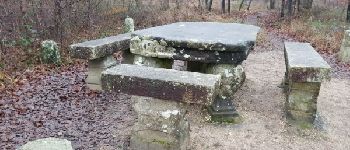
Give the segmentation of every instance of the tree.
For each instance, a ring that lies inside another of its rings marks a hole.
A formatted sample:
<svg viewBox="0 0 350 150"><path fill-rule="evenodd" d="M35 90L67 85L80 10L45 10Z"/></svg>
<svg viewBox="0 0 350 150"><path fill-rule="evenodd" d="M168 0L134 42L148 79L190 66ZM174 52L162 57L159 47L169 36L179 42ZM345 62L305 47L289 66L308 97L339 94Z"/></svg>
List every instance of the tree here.
<svg viewBox="0 0 350 150"><path fill-rule="evenodd" d="M269 9L275 9L275 0L270 0L269 7Z"/></svg>
<svg viewBox="0 0 350 150"><path fill-rule="evenodd" d="M288 0L288 16L291 17L293 13L293 6L292 8L293 4L293 0Z"/></svg>
<svg viewBox="0 0 350 150"><path fill-rule="evenodd" d="M228 0L228 13L230 13L231 9L231 0Z"/></svg>
<svg viewBox="0 0 350 150"><path fill-rule="evenodd" d="M212 0L206 0L205 3L206 1L206 6L208 11L211 11L212 7Z"/></svg>
<svg viewBox="0 0 350 150"><path fill-rule="evenodd" d="M285 5L285 0L282 0L281 3L281 12L280 16L283 17L284 17Z"/></svg>
<svg viewBox="0 0 350 150"><path fill-rule="evenodd" d="M350 0L348 0L348 3L347 14L346 20L349 24L350 22Z"/></svg>
<svg viewBox="0 0 350 150"><path fill-rule="evenodd" d="M221 5L222 13L225 13L225 0L221 0Z"/></svg>

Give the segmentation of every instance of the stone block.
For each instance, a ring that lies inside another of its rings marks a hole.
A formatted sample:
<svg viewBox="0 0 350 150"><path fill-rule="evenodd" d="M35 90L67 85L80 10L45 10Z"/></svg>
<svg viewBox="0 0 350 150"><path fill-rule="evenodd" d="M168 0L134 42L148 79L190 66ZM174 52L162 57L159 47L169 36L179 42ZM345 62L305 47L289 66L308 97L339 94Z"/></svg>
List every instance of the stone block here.
<svg viewBox="0 0 350 150"><path fill-rule="evenodd" d="M124 51L129 49L130 45L130 40L131 36L130 33L125 33L127 34L122 34L115 36L108 37L100 39L88 41L80 43L70 45L70 51L71 57L75 58L82 59L92 60L108 56L118 51Z"/></svg>
<svg viewBox="0 0 350 150"><path fill-rule="evenodd" d="M117 63L117 61L112 57L114 56L108 56L106 57L105 57L93 60L90 60L88 66L88 75L86 80L86 84L87 82L89 88L95 90L101 90L101 77L102 71L103 71L108 68L116 65Z"/></svg>
<svg viewBox="0 0 350 150"><path fill-rule="evenodd" d="M322 57L317 53L309 43L286 42L285 43L285 55L287 68L287 77L290 81L295 82L321 82L325 80L330 80L330 74L331 68L326 61L324 61Z"/></svg>
<svg viewBox="0 0 350 150"><path fill-rule="evenodd" d="M289 84L289 89L287 93L287 105L289 110L300 111L304 112L305 113L312 113L316 114L317 106L317 98L319 94L321 83L294 83L294 82Z"/></svg>
<svg viewBox="0 0 350 150"><path fill-rule="evenodd" d="M339 59L343 62L348 63L350 63L350 30L346 30L344 34L344 38L342 42L341 48L338 54Z"/></svg>
<svg viewBox="0 0 350 150"><path fill-rule="evenodd" d="M136 131L132 133L130 141L130 148L133 150L186 150L188 145L189 145L189 137L183 139L163 132L150 130L142 130L140 131Z"/></svg>
<svg viewBox="0 0 350 150"><path fill-rule="evenodd" d="M157 68L134 65L121 64L114 67L108 69L102 73L102 88L107 91L111 91L120 92L132 95L144 96L168 100L178 101L188 103L195 103L205 105L210 105L216 96L220 81L221 76L219 75L205 74L193 72L180 71L169 69Z"/></svg>
<svg viewBox="0 0 350 150"><path fill-rule="evenodd" d="M167 149L185 150L189 143L189 136L190 126L187 120L186 115L186 110L183 104L178 102L157 99L149 97L133 96L132 95L131 100L132 100L133 108L137 115L137 122L133 127L133 131L131 137L131 149L146 149L154 150L152 149L169 150Z"/></svg>
<svg viewBox="0 0 350 150"><path fill-rule="evenodd" d="M157 99L149 97L132 96L133 108L136 113L138 117L138 121L134 127L134 129L139 130L150 130L159 131L170 134L178 136L185 134L183 133L189 131L189 125L185 116L186 115L186 111L182 103L177 102Z"/></svg>
<svg viewBox="0 0 350 150"><path fill-rule="evenodd" d="M70 141L64 139L52 138L47 138L43 139L39 139L34 141L29 142L26 144L20 147L18 150L73 150L72 146Z"/></svg>

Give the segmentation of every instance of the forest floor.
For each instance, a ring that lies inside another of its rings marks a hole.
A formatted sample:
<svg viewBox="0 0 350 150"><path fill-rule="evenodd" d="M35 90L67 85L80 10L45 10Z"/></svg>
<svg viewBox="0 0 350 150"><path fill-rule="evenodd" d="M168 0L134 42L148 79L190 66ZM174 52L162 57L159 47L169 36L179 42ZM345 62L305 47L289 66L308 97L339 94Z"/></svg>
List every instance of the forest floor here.
<svg viewBox="0 0 350 150"><path fill-rule="evenodd" d="M197 150L210 149L344 149L350 149L350 69L338 65L334 55L322 55L332 67L332 80L323 84L318 101L319 127L309 130L299 130L294 128L287 123L284 110L285 97L282 89L278 87L283 79L285 68L283 49L283 41L294 41L269 31L265 40L270 42L259 44L243 64L246 72L247 77L243 86L235 95L234 103L243 119L242 123L233 125L227 124L214 124L205 122L199 106L191 106L189 113L189 118L191 125L191 149ZM126 147L128 143L128 137L130 130L136 119L130 105L130 96L92 91L86 87L85 79L87 74L86 62L77 61L75 64L56 69L38 67L22 73L27 79L22 81L20 86L0 92L0 147L4 149L15 149L29 141L40 138L51 137L64 138L72 141L74 149L92 149L109 150ZM248 16L246 23L257 24L256 16Z"/></svg>

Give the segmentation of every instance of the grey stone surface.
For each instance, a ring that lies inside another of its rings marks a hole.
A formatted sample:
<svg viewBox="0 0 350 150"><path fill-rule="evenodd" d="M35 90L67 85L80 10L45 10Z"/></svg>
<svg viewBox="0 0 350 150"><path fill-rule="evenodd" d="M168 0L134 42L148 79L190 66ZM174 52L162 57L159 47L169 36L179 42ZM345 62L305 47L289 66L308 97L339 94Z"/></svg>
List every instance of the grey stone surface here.
<svg viewBox="0 0 350 150"><path fill-rule="evenodd" d="M202 50L227 51L245 51L255 44L257 34L260 28L256 26L242 24L232 23L206 22L177 22L179 23L168 24L170 25L159 26L133 32L132 37L138 36L143 39L157 40L161 43L167 44L165 46L173 47L192 48Z"/></svg>
<svg viewBox="0 0 350 150"><path fill-rule="evenodd" d="M132 96L133 108L136 113L138 117L137 123L134 126L134 130L150 130L163 132L169 134L176 136L187 135L189 134L189 124L186 117L185 118L186 112L184 105L178 102L157 99L149 97Z"/></svg>
<svg viewBox="0 0 350 150"><path fill-rule="evenodd" d="M106 57L90 60L88 66L88 75L86 81L87 84L90 89L97 90L101 90L101 77L102 71L103 71L108 68L116 65L117 63L113 56L106 56Z"/></svg>
<svg viewBox="0 0 350 150"><path fill-rule="evenodd" d="M134 95L152 97L161 99L179 101L189 103L194 103L206 105L210 105L215 97L220 81L221 75L216 75L206 74L190 72L180 71L169 69L156 68L134 65L130 65L122 64L108 69L102 73L102 88L107 91L114 91Z"/></svg>
<svg viewBox="0 0 350 150"><path fill-rule="evenodd" d="M124 32L126 33L133 32L135 30L134 21L133 19L128 16L125 20L124 23Z"/></svg>
<svg viewBox="0 0 350 150"><path fill-rule="evenodd" d="M316 115L317 109L317 100L319 93L321 85L321 83L313 82L306 82L302 83L294 82L290 82L288 86L287 97L287 105L288 113L292 119L299 122L312 123L314 120Z"/></svg>
<svg viewBox="0 0 350 150"><path fill-rule="evenodd" d="M158 68L164 68L171 69L172 65L172 61L168 59L163 59L157 58L147 57L140 55L134 55L134 60L133 64L143 66Z"/></svg>
<svg viewBox="0 0 350 150"><path fill-rule="evenodd" d="M348 63L350 63L350 30L346 30L344 34L344 38L342 42L341 48L338 55L340 60L343 62Z"/></svg>
<svg viewBox="0 0 350 150"><path fill-rule="evenodd" d="M249 53L254 47L257 34L260 28L256 26L232 23L202 22L180 22L177 23L136 31L132 33L132 38L130 42L130 51L135 54L142 55L148 57L167 58L188 61L197 61L207 63L236 64L239 64L246 59Z"/></svg>
<svg viewBox="0 0 350 150"><path fill-rule="evenodd" d="M325 80L330 80L330 73L331 67L323 59L313 48L309 43L287 42L285 42L285 53L287 69L287 78L292 81L295 82L321 82Z"/></svg>
<svg viewBox="0 0 350 150"><path fill-rule="evenodd" d="M111 55L115 52L119 51L128 50L130 46L130 37L131 39L130 33L126 33L128 34L122 34L115 36L108 37L100 39L88 41L80 43L70 45L70 55L74 58L91 60Z"/></svg>
<svg viewBox="0 0 350 150"><path fill-rule="evenodd" d="M45 63L52 63L58 65L60 65L62 63L61 59L60 52L59 48L56 42L51 40L46 40L41 43L41 51L42 61Z"/></svg>
<svg viewBox="0 0 350 150"><path fill-rule="evenodd" d="M216 74L221 75L222 79L222 82L220 88L220 92L219 94L225 97L231 97L242 85L245 80L245 73L243 68L242 65L222 64L211 64L207 66L206 74L207 73L212 74Z"/></svg>
<svg viewBox="0 0 350 150"><path fill-rule="evenodd" d="M137 115L137 121L133 127L133 131L131 137L131 143L130 145L132 149L140 149L151 150L158 149L163 150L174 149L185 150L189 145L190 135L190 126L186 118L186 111L183 104L177 102L152 98L150 97L132 96L131 99L133 104L133 108Z"/></svg>
<svg viewBox="0 0 350 150"><path fill-rule="evenodd" d="M189 138L182 139L178 137L162 132L150 130L143 130L141 131L136 131L132 133L130 141L130 146L131 150L186 150L189 142Z"/></svg>
<svg viewBox="0 0 350 150"><path fill-rule="evenodd" d="M43 139L39 139L34 141L29 142L26 144L20 147L18 150L73 150L72 145L71 147L71 142L67 140L63 139L53 138L47 138Z"/></svg>

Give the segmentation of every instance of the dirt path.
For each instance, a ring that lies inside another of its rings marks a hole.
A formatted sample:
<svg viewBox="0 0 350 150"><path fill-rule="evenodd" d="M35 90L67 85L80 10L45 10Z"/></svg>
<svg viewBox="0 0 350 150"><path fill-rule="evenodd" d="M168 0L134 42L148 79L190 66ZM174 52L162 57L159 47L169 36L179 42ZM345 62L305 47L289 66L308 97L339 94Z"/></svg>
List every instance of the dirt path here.
<svg viewBox="0 0 350 150"><path fill-rule="evenodd" d="M236 93L234 103L236 103L238 110L244 119L243 123L235 125L219 125L204 123L202 119L197 119L200 115L198 111L190 111L191 124L192 149L198 150L209 149L218 149L222 150L239 149L350 149L350 80L334 78L329 82L323 83L318 101L318 111L322 126L315 130L300 131L288 125L285 118L284 107L285 97L283 91L278 86L281 82L284 75L285 69L283 50L280 43L274 43L278 47L271 51L261 50L257 50L249 55L248 59L243 63L246 70L247 78L245 83L240 90ZM196 110L195 108L190 110Z"/></svg>

